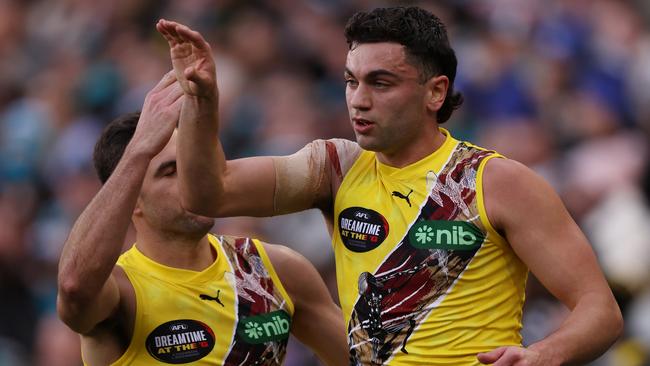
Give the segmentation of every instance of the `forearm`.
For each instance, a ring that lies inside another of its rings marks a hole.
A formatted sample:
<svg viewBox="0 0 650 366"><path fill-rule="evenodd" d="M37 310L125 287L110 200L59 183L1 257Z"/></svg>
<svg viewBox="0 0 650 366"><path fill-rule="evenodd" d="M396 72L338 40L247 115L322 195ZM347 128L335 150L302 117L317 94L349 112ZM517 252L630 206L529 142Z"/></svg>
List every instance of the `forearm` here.
<svg viewBox="0 0 650 366"><path fill-rule="evenodd" d="M59 293L63 301L79 303L90 302L100 293L118 258L128 229L146 169L150 159L144 155L131 150L127 146L124 156L106 183L78 218L72 229L63 249L59 265Z"/></svg>
<svg viewBox="0 0 650 366"><path fill-rule="evenodd" d="M211 98L186 96L181 112L179 124L178 147L178 158L179 186L181 197L181 202L184 208L192 212L209 216L217 216L215 210L219 205L224 193L224 176L226 164L225 155L218 137L218 102L217 97Z"/></svg>
<svg viewBox="0 0 650 366"><path fill-rule="evenodd" d="M611 297L604 296L600 293L593 292L582 297L568 317L557 330L544 339L527 347L544 355L548 355L553 365L569 365L582 364L594 360L607 350L619 336L622 330L622 317L618 307Z"/></svg>

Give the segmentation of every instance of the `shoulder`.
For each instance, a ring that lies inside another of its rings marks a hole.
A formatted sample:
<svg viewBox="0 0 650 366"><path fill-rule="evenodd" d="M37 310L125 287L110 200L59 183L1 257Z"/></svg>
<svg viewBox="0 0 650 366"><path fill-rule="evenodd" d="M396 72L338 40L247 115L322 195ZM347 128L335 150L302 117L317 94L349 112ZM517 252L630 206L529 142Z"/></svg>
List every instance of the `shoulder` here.
<svg viewBox="0 0 650 366"><path fill-rule="evenodd" d="M523 164L517 161L505 158L496 157L489 160L485 169L485 178L488 178L492 181L496 181L502 179L510 180L519 176L527 175L534 172Z"/></svg>
<svg viewBox="0 0 650 366"><path fill-rule="evenodd" d="M286 156L273 157L276 181L275 180L274 213L279 214L304 210L315 207L326 209L331 206L332 198L344 176L360 154L362 149L354 142L343 139L330 139L328 140L314 140L296 153Z"/></svg>
<svg viewBox="0 0 650 366"><path fill-rule="evenodd" d="M313 141L306 145L306 147L326 149L336 149L337 153L342 155L351 154L358 154L361 149L359 145L355 142L347 139L339 138L333 138L329 139L317 139Z"/></svg>
<svg viewBox="0 0 650 366"><path fill-rule="evenodd" d="M304 256L292 249L286 246L261 242L262 245L281 280L283 280L283 274L306 268L313 267L313 266Z"/></svg>
<svg viewBox="0 0 650 366"><path fill-rule="evenodd" d="M511 159L494 157L487 162L483 174L484 187L489 189L492 194L505 195L522 193L529 194L532 188L539 188L552 189L548 183L542 177L520 162Z"/></svg>
<svg viewBox="0 0 650 366"><path fill-rule="evenodd" d="M334 138L330 139L319 139L312 141L294 155L295 156L309 156L313 162L324 162L329 164L327 165L340 165L343 170L346 170L362 152L361 147L355 142L350 140L339 138Z"/></svg>
<svg viewBox="0 0 650 366"><path fill-rule="evenodd" d="M497 227L501 227L514 216L534 214L535 209L547 203L559 203L559 198L553 188L539 175L523 164L514 160L503 158L496 158L488 160L483 173L483 188L485 205L491 222Z"/></svg>
<svg viewBox="0 0 650 366"><path fill-rule="evenodd" d="M285 246L266 243L262 244L283 286L292 298L294 298L301 295L307 287L315 281L322 281L318 272L311 262L301 254L290 248Z"/></svg>

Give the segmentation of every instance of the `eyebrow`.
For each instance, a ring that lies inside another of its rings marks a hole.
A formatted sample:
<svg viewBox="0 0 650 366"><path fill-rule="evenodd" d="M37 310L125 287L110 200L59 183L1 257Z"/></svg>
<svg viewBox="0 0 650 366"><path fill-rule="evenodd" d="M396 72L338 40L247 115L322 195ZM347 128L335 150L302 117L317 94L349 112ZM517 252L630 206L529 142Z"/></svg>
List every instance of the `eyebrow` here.
<svg viewBox="0 0 650 366"><path fill-rule="evenodd" d="M174 168L176 165L176 160L169 160L161 163L156 170L154 174L154 176L161 176L166 169L173 166Z"/></svg>
<svg viewBox="0 0 650 366"><path fill-rule="evenodd" d="M370 72L366 75L365 76L366 79L371 79L376 78L382 76L386 76L395 78L399 79L400 77L396 74L395 73L385 69L378 69ZM344 73L344 75L349 75L356 78L352 72L346 67Z"/></svg>

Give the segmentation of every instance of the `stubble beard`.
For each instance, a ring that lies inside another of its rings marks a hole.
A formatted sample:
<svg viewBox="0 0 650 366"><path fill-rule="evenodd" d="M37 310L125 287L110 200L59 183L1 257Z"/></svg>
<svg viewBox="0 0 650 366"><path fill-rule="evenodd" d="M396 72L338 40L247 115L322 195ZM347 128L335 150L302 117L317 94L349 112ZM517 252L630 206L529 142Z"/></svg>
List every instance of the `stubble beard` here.
<svg viewBox="0 0 650 366"><path fill-rule="evenodd" d="M214 219L196 215L186 212L184 212L170 217L160 218L156 225L161 233L166 237L170 239L195 240L199 240L207 234L214 225Z"/></svg>

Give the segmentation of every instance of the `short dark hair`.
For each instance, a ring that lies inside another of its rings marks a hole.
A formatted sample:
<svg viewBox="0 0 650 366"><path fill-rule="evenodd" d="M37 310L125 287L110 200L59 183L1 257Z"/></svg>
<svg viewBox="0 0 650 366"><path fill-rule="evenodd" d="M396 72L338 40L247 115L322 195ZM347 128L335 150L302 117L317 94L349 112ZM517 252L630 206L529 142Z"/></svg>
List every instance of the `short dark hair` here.
<svg viewBox="0 0 650 366"><path fill-rule="evenodd" d="M121 116L112 121L105 127L94 148L93 157L93 161L95 169L100 180L104 184L113 172L120 160L126 148L134 134L140 117L140 112L133 112Z"/></svg>
<svg viewBox="0 0 650 366"><path fill-rule="evenodd" d="M454 50L450 46L445 26L438 17L423 9L416 7L392 7L390 8L378 8L368 12L358 12L350 18L345 28L345 36L350 50L355 44L364 43L391 42L399 43L405 47L407 56L410 62L420 69L420 75L422 83L436 75L446 75L449 80L449 86L445 100L437 115L438 123L446 122L450 117L453 111L462 104L463 98L460 93L454 92L453 85L456 74L457 62Z"/></svg>

